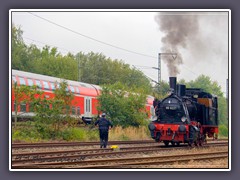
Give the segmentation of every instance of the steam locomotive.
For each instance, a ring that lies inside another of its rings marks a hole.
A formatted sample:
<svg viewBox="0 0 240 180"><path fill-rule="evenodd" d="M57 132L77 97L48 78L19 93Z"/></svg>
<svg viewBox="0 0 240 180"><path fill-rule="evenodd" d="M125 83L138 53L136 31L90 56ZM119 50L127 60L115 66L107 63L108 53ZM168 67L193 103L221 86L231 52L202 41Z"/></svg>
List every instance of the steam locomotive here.
<svg viewBox="0 0 240 180"><path fill-rule="evenodd" d="M188 143L189 146L202 146L206 142L206 138L209 137L217 138L218 130L218 101L217 97L213 95L198 88L186 88L186 86L182 84L176 84L176 77L169 77L169 83L171 92L167 97L161 100L155 100L153 104L154 104L155 112L157 119L151 122L148 127L150 131L152 138L157 142L163 142L167 147L170 142L173 146L177 145L178 146L182 143Z"/></svg>

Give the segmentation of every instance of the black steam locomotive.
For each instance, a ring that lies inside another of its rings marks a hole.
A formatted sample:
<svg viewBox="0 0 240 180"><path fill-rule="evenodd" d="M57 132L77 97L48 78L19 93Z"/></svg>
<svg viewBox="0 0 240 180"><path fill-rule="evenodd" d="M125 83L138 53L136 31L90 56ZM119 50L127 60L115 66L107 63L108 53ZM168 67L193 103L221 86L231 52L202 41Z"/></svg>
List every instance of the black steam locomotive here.
<svg viewBox="0 0 240 180"><path fill-rule="evenodd" d="M163 141L166 146L168 146L170 142L173 145L178 145L181 143L188 143L191 147L194 143L196 146L201 145L206 141L206 136L216 138L218 133L218 102L217 97L198 88L186 88L186 86L181 84L176 84L176 77L170 77L170 87L171 93L166 98L154 102L155 113L157 117L157 119L149 124L149 129L151 133L151 137L157 142Z"/></svg>

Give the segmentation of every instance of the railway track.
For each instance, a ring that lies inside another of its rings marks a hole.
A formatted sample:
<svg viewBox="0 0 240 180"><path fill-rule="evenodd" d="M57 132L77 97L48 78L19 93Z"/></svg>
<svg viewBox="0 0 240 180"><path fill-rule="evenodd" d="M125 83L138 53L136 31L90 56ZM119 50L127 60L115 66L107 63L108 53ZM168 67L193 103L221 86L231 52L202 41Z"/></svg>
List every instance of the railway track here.
<svg viewBox="0 0 240 180"><path fill-rule="evenodd" d="M190 148L185 146L177 147L170 147L166 148L165 146L161 146L157 145L158 146L147 146L129 147L125 147L115 151L109 148L105 149L85 149L81 150L59 151L38 152L30 153L12 153L12 168L28 168L35 167L35 168L39 165L40 167L44 166L65 165L73 164L88 161L92 159L101 157L102 158L109 158L124 157L124 155L135 154L145 154L149 153L158 152L169 151ZM199 148L206 148L214 146L226 146L229 144L226 142L211 143L207 144Z"/></svg>
<svg viewBox="0 0 240 180"><path fill-rule="evenodd" d="M97 142L68 142L50 143L16 143L12 144L12 149L21 148L31 148L50 147L54 147L71 146L90 146L99 145L99 141ZM109 140L108 145L123 144L140 144L153 143L157 143L153 140L139 140L137 141L110 141Z"/></svg>
<svg viewBox="0 0 240 180"><path fill-rule="evenodd" d="M29 164L13 165L13 168L30 168L28 169L35 168L130 168L131 166L148 165L171 164L177 162L184 162L196 160L209 160L223 158L227 158L228 156L228 151L218 151L214 152L196 153L195 153L172 155L161 155L155 156L157 155L146 157L134 157L130 158L130 157L125 158L95 159L85 160L74 162L70 161L62 162L55 162L41 163Z"/></svg>
<svg viewBox="0 0 240 180"><path fill-rule="evenodd" d="M13 143L12 145L12 149L18 149L23 148L21 149L28 148L35 148L46 147L46 148L50 147L54 147L71 146L90 146L99 145L99 141L95 142L59 142L35 143ZM109 141L108 143L109 145L122 144L142 144L153 143L157 143L153 140L137 140L135 141ZM215 142L224 141L228 141L227 139L223 139L211 140L209 138L208 142Z"/></svg>

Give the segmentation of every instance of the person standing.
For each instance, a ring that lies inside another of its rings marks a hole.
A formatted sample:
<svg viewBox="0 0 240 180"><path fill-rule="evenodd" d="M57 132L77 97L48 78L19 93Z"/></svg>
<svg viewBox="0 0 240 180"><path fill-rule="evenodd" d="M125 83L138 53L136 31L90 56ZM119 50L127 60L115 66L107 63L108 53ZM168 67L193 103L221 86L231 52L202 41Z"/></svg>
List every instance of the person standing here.
<svg viewBox="0 0 240 180"><path fill-rule="evenodd" d="M106 148L108 143L108 137L109 127L111 127L112 129L113 126L111 122L107 119L106 120L106 115L107 114L103 113L101 118L99 119L95 122L95 126L99 125L98 126L99 128L100 144L100 148Z"/></svg>

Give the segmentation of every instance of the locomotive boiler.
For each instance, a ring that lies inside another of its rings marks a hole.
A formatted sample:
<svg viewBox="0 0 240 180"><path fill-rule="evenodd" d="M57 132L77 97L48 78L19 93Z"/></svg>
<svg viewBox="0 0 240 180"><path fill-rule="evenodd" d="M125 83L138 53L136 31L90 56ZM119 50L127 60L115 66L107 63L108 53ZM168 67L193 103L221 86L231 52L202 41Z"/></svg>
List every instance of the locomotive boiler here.
<svg viewBox="0 0 240 180"><path fill-rule="evenodd" d="M178 145L181 143L188 143L190 147L194 145L201 146L205 142L207 137L211 137L216 138L218 133L218 102L217 97L199 88L186 88L186 86L181 84L176 84L176 77L170 77L169 79L171 92L167 97L154 103L155 107L155 112L157 119L151 122L148 127L150 131L152 138L157 142L163 142L167 147L170 142L173 146Z"/></svg>

